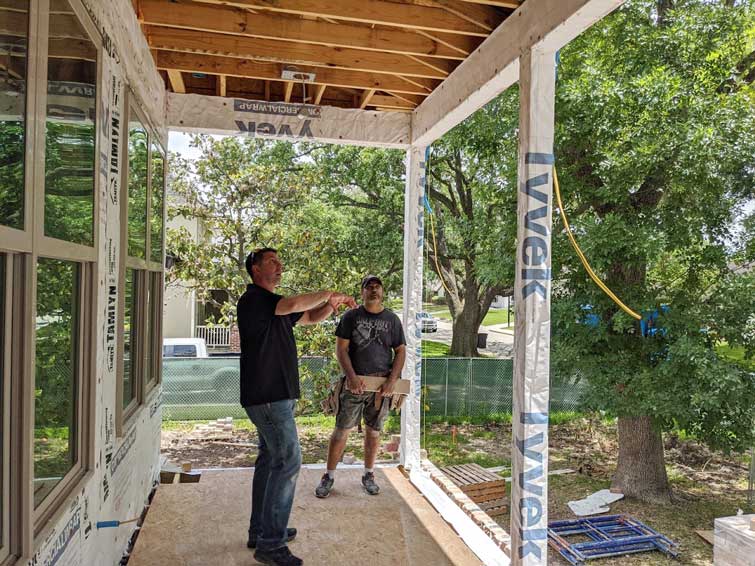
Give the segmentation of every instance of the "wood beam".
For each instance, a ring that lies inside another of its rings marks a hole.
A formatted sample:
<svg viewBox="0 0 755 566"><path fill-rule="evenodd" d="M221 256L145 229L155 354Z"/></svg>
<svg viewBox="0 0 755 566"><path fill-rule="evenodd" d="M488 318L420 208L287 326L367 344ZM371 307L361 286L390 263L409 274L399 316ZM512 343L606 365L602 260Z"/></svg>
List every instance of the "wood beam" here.
<svg viewBox="0 0 755 566"><path fill-rule="evenodd" d="M480 26L441 9L379 0L361 0L357 2L350 0L277 0L273 3L268 0L197 0L203 3L234 6L297 15L305 15L338 20L364 23L372 25L383 25L408 29L417 29L483 37L488 36L489 30L482 30ZM495 28L498 24L491 19L490 29Z"/></svg>
<svg viewBox="0 0 755 566"><path fill-rule="evenodd" d="M224 75L218 75L216 78L216 92L217 96L223 97L227 96L227 77Z"/></svg>
<svg viewBox="0 0 755 566"><path fill-rule="evenodd" d="M407 56L391 53L381 53L363 50L336 48L332 47L244 37L152 26L145 26L145 32L151 47L162 50L219 55L297 65L303 65L392 74L399 73L406 76L443 79L449 75L455 67L454 63L447 60L430 58L407 60Z"/></svg>
<svg viewBox="0 0 755 566"><path fill-rule="evenodd" d="M265 80L264 83L264 96L266 101L270 101L271 97L271 84L270 80Z"/></svg>
<svg viewBox="0 0 755 566"><path fill-rule="evenodd" d="M367 105L377 107L383 109L414 109L417 105L392 96L382 95L373 95Z"/></svg>
<svg viewBox="0 0 755 566"><path fill-rule="evenodd" d="M313 104L318 105L320 104L324 94L325 90L328 87L325 85L318 85L316 88Z"/></svg>
<svg viewBox="0 0 755 566"><path fill-rule="evenodd" d="M516 0L460 0L467 3L479 4L498 7L511 9L516 10L521 4L521 2Z"/></svg>
<svg viewBox="0 0 755 566"><path fill-rule="evenodd" d="M369 104L375 93L374 88L369 90L365 90L362 94L359 101L358 108L363 109Z"/></svg>
<svg viewBox="0 0 755 566"><path fill-rule="evenodd" d="M291 96L293 91L294 83L290 81L286 81L285 83L284 98L285 103L289 103L291 99Z"/></svg>
<svg viewBox="0 0 755 566"><path fill-rule="evenodd" d="M173 91L180 94L184 94L186 91L183 79L180 71L173 69L167 69L167 72L170 84ZM158 63L159 61L159 52L158 54Z"/></svg>
<svg viewBox="0 0 755 566"><path fill-rule="evenodd" d="M158 68L167 70L213 74L224 74L230 76L254 78L261 80L281 80L282 64L261 63L235 58L190 54L167 51L158 51ZM316 77L315 84L363 89L373 89L391 92L425 95L429 94L439 84L436 80L416 78L410 81L403 78L388 75L372 74L359 71L350 71L312 67L300 67L299 71L315 73Z"/></svg>
<svg viewBox="0 0 755 566"><path fill-rule="evenodd" d="M622 4L624 0L541 0L527 0L516 12L517 16L506 20L415 110L412 120L413 144L428 145L448 131L518 80L519 72L519 57L523 51L537 45L554 53L586 29Z"/></svg>
<svg viewBox="0 0 755 566"><path fill-rule="evenodd" d="M141 0L140 7L146 24L206 32L212 32L264 39L275 39L292 42L393 53L458 60L462 60L479 45L480 38L446 34L435 34L441 41L410 31L366 27L362 25L345 23L337 24L306 20L278 14L255 14L236 8L205 5L181 0L176 3L165 0Z"/></svg>

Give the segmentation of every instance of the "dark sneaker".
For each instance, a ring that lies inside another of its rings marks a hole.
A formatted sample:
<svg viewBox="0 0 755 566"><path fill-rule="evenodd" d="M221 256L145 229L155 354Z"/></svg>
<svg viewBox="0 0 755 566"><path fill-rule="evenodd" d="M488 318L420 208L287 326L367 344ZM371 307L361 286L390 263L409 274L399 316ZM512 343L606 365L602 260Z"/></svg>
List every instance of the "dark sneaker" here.
<svg viewBox="0 0 755 566"><path fill-rule="evenodd" d="M303 563L302 559L294 556L286 546L270 551L256 550L254 556L255 560L263 564L278 566L301 566Z"/></svg>
<svg viewBox="0 0 755 566"><path fill-rule="evenodd" d="M250 533L247 544L248 548L252 549L256 548L257 544L258 535L256 534ZM286 542L291 542L296 538L297 532L296 528L287 528L287 538Z"/></svg>
<svg viewBox="0 0 755 566"><path fill-rule="evenodd" d="M366 472L362 477L362 484L367 493L371 495L377 495L380 490L379 486L375 483L374 478L374 473L370 472Z"/></svg>
<svg viewBox="0 0 755 566"><path fill-rule="evenodd" d="M334 479L332 478L327 473L322 476L320 484L316 487L315 492L316 497L321 498L326 498L330 493L334 484Z"/></svg>

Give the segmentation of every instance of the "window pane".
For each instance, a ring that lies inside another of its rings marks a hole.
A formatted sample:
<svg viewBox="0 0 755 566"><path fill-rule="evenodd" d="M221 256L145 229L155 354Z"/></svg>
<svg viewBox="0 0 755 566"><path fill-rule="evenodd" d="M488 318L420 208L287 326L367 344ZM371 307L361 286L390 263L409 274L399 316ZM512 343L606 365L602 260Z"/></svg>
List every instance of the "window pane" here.
<svg viewBox="0 0 755 566"><path fill-rule="evenodd" d="M152 378L152 353L151 342L152 332L150 315L152 306L151 303L153 296L151 285L148 282L145 289L146 297L146 308L145 313L148 313L144 331L144 365L143 374L144 383L149 383Z"/></svg>
<svg viewBox="0 0 755 566"><path fill-rule="evenodd" d="M24 172L26 87L27 65L28 1L20 0L0 0L0 41L2 45L0 52L0 223L18 229L24 229Z"/></svg>
<svg viewBox="0 0 755 566"><path fill-rule="evenodd" d="M123 330L124 342L123 394L123 408L127 407L136 397L136 381L134 378L133 350L135 342L135 334L136 328L135 323L136 299L135 284L136 272L131 269L126 269L124 324Z"/></svg>
<svg viewBox="0 0 755 566"><path fill-rule="evenodd" d="M73 466L77 459L76 432L77 413L76 408L78 361L78 319L79 303L78 296L79 266L74 262L40 258L37 267L38 286L36 324L35 421L34 448L34 503L36 508Z"/></svg>
<svg viewBox="0 0 755 566"><path fill-rule="evenodd" d="M6 256L0 253L0 510L4 510L6 507L4 484L4 477L6 457L5 446L3 441L5 433L4 425L7 407L6 406L6 399L4 395L5 385L5 330L6 308L5 300ZM3 522L4 513L0 511L0 548L2 548L5 540L4 532L5 526Z"/></svg>
<svg viewBox="0 0 755 566"><path fill-rule="evenodd" d="M128 151L129 159L128 182L128 255L133 257L146 258L147 206L148 152L148 136L145 128L139 120L132 113L129 123L129 144Z"/></svg>
<svg viewBox="0 0 755 566"><path fill-rule="evenodd" d="M95 123L97 62L97 50L66 1L61 1L50 19L47 79L47 98L44 229L47 236L85 245L93 245L94 222L95 138Z"/></svg>
<svg viewBox="0 0 755 566"><path fill-rule="evenodd" d="M164 189L164 157L157 145L153 144L152 148L151 203L151 250L150 259L154 261L162 262L163 232L163 211Z"/></svg>

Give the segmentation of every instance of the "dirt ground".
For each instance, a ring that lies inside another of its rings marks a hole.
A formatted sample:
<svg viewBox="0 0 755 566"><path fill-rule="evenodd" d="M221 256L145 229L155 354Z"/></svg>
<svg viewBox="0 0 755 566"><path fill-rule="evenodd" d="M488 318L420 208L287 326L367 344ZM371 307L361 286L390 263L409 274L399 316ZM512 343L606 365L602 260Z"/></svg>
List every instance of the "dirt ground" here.
<svg viewBox="0 0 755 566"><path fill-rule="evenodd" d="M667 469L674 496L671 505L650 504L626 498L611 505L610 514L626 513L642 521L679 544L680 556L676 562L657 552L600 560L599 564L607 566L622 565L632 566L666 564L712 565L712 548L694 531L713 530L713 518L734 515L740 508L746 513L754 511L747 504L748 459L740 455L725 456L695 441L668 434L665 439ZM576 518L566 504L608 487L616 463L617 447L615 423L597 418L580 418L550 426L550 470L573 469L574 473L551 476L549 480L549 520ZM506 422L480 425L461 425L435 424L425 427L422 442L432 460L439 466L473 461L487 467L510 465L511 425ZM253 466L256 455L256 434L248 422L236 421L232 437L222 441L209 441L192 438L190 432L193 424L171 424L163 429L162 452L176 463L191 462L194 468ZM325 462L327 453L327 443L333 424L326 418L300 419L299 433L305 463ZM353 452L357 459L362 457L362 436L353 431L346 452ZM569 564L551 549L549 560L550 564ZM500 516L500 523L508 530L508 515ZM396 423L391 423L388 430L395 432ZM384 460L391 457L384 453L379 458ZM502 470L501 475L508 476L510 470Z"/></svg>

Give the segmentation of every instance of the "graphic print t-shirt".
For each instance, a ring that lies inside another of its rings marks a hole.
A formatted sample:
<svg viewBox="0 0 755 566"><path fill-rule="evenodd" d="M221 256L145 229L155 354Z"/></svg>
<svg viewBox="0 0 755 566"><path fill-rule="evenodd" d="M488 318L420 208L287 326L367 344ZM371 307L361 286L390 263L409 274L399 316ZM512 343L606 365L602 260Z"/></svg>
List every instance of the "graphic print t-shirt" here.
<svg viewBox="0 0 755 566"><path fill-rule="evenodd" d="M386 375L390 372L393 360L393 348L406 344L400 318L387 308L378 314L369 313L364 307L360 306L356 309L349 310L343 316L336 330L336 336L350 341L349 346L349 355L355 372L359 375L381 374Z"/></svg>

